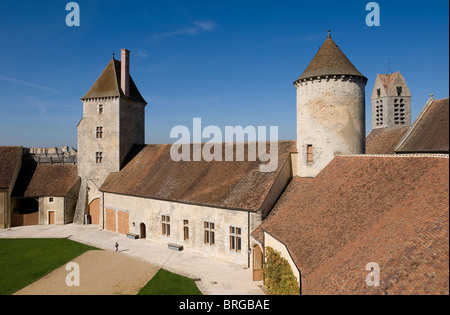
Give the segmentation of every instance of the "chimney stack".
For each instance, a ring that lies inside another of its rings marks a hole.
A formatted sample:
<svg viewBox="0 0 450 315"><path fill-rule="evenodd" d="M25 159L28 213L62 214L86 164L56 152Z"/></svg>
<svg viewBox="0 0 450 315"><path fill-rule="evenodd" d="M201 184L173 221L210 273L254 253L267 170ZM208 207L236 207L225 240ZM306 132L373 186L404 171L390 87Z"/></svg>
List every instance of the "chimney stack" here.
<svg viewBox="0 0 450 315"><path fill-rule="evenodd" d="M130 96L130 76L129 72L130 56L130 51L126 49L121 49L121 88L125 96Z"/></svg>

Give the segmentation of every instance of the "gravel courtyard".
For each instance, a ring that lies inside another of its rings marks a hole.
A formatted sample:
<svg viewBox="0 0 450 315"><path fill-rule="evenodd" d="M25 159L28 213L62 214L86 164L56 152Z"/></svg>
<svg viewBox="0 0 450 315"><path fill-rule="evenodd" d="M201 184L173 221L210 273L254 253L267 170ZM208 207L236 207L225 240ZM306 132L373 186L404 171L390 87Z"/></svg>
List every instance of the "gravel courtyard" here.
<svg viewBox="0 0 450 315"><path fill-rule="evenodd" d="M15 293L15 295L134 295L138 293L140 289L146 285L156 273L160 269L151 264L140 259L112 251L106 250L93 250L85 253L73 260L80 267L80 287L66 285L66 277L71 273L72 269L66 271L66 265L52 272L46 276L21 290Z"/></svg>

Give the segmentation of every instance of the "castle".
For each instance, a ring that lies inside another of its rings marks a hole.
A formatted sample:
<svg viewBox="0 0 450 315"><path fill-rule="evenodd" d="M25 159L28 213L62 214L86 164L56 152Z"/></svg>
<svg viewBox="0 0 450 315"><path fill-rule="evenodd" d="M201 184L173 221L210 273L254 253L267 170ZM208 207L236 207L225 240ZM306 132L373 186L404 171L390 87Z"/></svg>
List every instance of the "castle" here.
<svg viewBox="0 0 450 315"><path fill-rule="evenodd" d="M395 294L448 293L448 205L449 99L429 101L415 122L411 126L411 94L401 73L377 75L372 96L372 131L366 139L365 104L365 89L368 79L355 68L328 33L327 39L294 85L297 91L297 140L278 142L278 168L270 173L259 172L260 161L206 162L174 162L170 156L170 145L145 145L145 108L147 104L130 75L130 52L123 48L120 61L112 59L83 98L83 116L78 126L78 151L75 163L30 163L22 147L0 147L0 228L31 224L96 224L102 229L223 259L252 269L254 280L262 280L265 248L272 247L288 260L304 294ZM365 284L366 264L371 262L377 262L382 268L382 285L375 289Z"/></svg>

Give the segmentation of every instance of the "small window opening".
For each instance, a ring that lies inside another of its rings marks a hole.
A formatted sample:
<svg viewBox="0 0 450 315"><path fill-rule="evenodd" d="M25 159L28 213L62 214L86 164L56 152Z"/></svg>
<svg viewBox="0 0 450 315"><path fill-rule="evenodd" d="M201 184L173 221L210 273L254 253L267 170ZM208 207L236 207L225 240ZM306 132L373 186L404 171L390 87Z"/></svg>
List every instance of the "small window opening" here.
<svg viewBox="0 0 450 315"><path fill-rule="evenodd" d="M308 145L307 148L307 163L310 164L314 163L313 149L313 145Z"/></svg>

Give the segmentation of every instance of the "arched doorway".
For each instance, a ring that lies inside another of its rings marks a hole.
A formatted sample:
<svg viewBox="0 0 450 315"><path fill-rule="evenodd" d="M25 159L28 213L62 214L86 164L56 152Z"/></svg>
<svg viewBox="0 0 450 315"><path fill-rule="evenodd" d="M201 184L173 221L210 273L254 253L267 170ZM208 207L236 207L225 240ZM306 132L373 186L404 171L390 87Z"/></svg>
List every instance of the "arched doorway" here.
<svg viewBox="0 0 450 315"><path fill-rule="evenodd" d="M89 206L89 213L91 217L91 223L94 224L99 225L100 207L100 199L98 198L92 201Z"/></svg>
<svg viewBox="0 0 450 315"><path fill-rule="evenodd" d="M146 225L143 223L141 223L140 226L140 238L142 239L146 239Z"/></svg>
<svg viewBox="0 0 450 315"><path fill-rule="evenodd" d="M261 249L260 246L256 245L253 249L253 281L259 281L263 280L263 265L264 257Z"/></svg>

